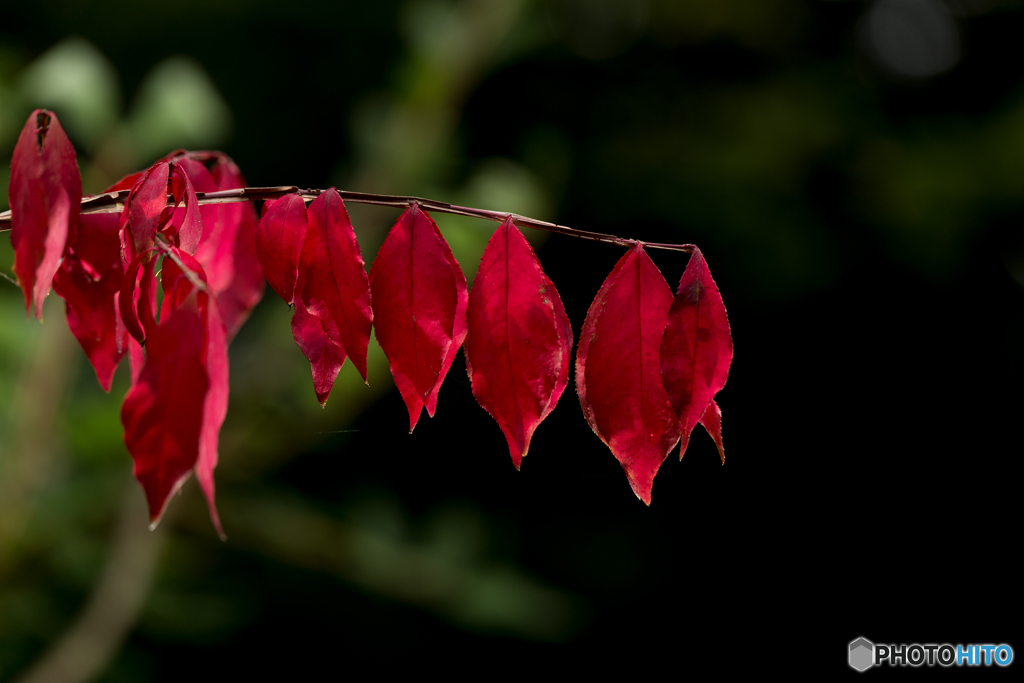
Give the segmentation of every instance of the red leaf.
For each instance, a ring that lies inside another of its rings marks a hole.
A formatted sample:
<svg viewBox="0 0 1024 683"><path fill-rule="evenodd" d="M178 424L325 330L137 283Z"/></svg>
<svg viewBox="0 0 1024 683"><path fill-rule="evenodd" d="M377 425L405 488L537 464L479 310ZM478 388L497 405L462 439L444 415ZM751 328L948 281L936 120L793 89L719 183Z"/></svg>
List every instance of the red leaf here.
<svg viewBox="0 0 1024 683"><path fill-rule="evenodd" d="M588 312L577 351L576 384L583 411L592 428L621 463L636 495L649 506L653 480L661 464L679 438L677 419L662 382L659 358L660 347L673 295L663 276L647 255L640 243L635 243L619 261L604 282Z"/></svg>
<svg viewBox="0 0 1024 683"><path fill-rule="evenodd" d="M299 265L299 259L307 227L307 213L303 199L299 195L291 194L272 202L266 202L263 214L256 228L255 247L262 271L272 289L290 306L294 301L294 291Z"/></svg>
<svg viewBox="0 0 1024 683"><path fill-rule="evenodd" d="M335 341L341 345L365 381L367 377L366 360L373 318L369 283L354 231L342 200L336 189L330 188L312 201L307 210L307 227L299 262L299 272L295 289L299 294L297 303L305 307L309 313L332 324L324 327L327 332L338 331Z"/></svg>
<svg viewBox="0 0 1024 683"><path fill-rule="evenodd" d="M464 276L432 218L414 205L401 215L378 252L370 273L370 285L376 311L375 328L378 341L388 358L395 381L405 400L410 416L410 431L414 428L424 403L431 415L436 407L436 396L467 330L465 317L468 295Z"/></svg>
<svg viewBox="0 0 1024 683"><path fill-rule="evenodd" d="M137 383L130 391L122 411L128 449L135 459L137 476L147 492L153 524L158 521L169 495L179 488L193 468L207 500L212 521L220 537L224 537L216 507L213 471L217 464L219 432L227 412L229 388L226 331L213 297L206 290L205 275L198 261L180 249L171 248L163 261L162 278L164 292L160 325L148 333L146 363ZM161 447L156 438L176 431L181 420L186 438ZM194 371L194 338L197 321L199 336L198 362L203 374L201 382ZM183 340L185 346L176 356L163 348L167 338ZM199 426L194 428L195 415L180 404L186 401L199 410ZM188 380L188 386L169 376L179 369ZM130 441L129 434L136 423L145 425Z"/></svg>
<svg viewBox="0 0 1024 683"><path fill-rule="evenodd" d="M216 293L218 310L225 324L229 342L263 296L265 280L255 251L256 213L252 203L233 203L203 207L204 232L212 229L210 243L219 244L214 257L197 251L197 259L203 264L209 278L211 288ZM211 169L218 191L245 187L247 183L238 168L230 158L221 156ZM207 220L206 209L216 209L217 215Z"/></svg>
<svg viewBox="0 0 1024 683"><path fill-rule="evenodd" d="M203 324L204 341L202 360L210 384L203 402L203 416L195 471L197 479L206 498L212 523L222 540L226 538L221 525L215 502L215 487L213 473L219 458L219 433L227 413L229 394L229 367L227 330L220 313L217 298L197 288L210 286L200 262L181 250L172 248L169 253L175 258L165 258L162 279L164 287L164 308L182 306L195 293ZM189 270L186 274L179 262Z"/></svg>
<svg viewBox="0 0 1024 683"><path fill-rule="evenodd" d="M207 500L211 521L222 540L226 538L221 525L215 502L215 487L213 473L219 458L219 433L227 414L229 395L229 362L227 350L227 331L219 312L216 298L200 292L200 309L204 314L204 347L202 359L210 384L203 403L203 417L197 461L195 467L196 477Z"/></svg>
<svg viewBox="0 0 1024 683"><path fill-rule="evenodd" d="M401 372L396 372L392 366L393 378L403 400L406 405L410 421L409 434L413 432L421 415L424 403L418 394L416 389L408 379Z"/></svg>
<svg viewBox="0 0 1024 683"><path fill-rule="evenodd" d="M170 496L180 488L196 464L204 415L204 401L210 383L203 359L205 342L203 320L195 298L189 298L154 330L147 341L147 359L138 381L127 393L121 412L125 433L125 443L135 462L134 474L144 488L149 506L151 524L155 525L162 515Z"/></svg>
<svg viewBox="0 0 1024 683"><path fill-rule="evenodd" d="M130 263L141 253L152 247L157 233L163 226L170 215L167 209L167 190L169 167L168 162L158 162L144 172L130 192L121 215L120 224L122 232L122 247L125 260Z"/></svg>
<svg viewBox="0 0 1024 683"><path fill-rule="evenodd" d="M138 285L142 263L147 254L141 254L134 257L126 270L119 293L118 301L121 318L128 332L132 337L141 342L145 341L145 334L140 321L138 311L139 289Z"/></svg>
<svg viewBox="0 0 1024 683"><path fill-rule="evenodd" d="M12 158L9 192L12 213L11 240L15 253L14 272L22 289L27 312L42 320L42 306L69 241L73 239L79 213L81 194L81 182L74 150L55 114L38 108L29 117L19 136Z"/></svg>
<svg viewBox="0 0 1024 683"><path fill-rule="evenodd" d="M172 221L168 224L167 235L176 241L180 249L189 254L194 254L203 235L203 224L197 199L196 192L188 175L179 163L172 163L169 186L177 205L185 200L184 213L180 212L180 221Z"/></svg>
<svg viewBox="0 0 1024 683"><path fill-rule="evenodd" d="M131 384L134 385L138 382L145 364L145 353L141 344L131 334L127 335L128 351L131 379Z"/></svg>
<svg viewBox="0 0 1024 683"><path fill-rule="evenodd" d="M465 344L466 365L476 399L496 420L506 437L514 465L518 470L535 429L554 407L568 382L568 361L572 344L571 328L553 284L546 276L532 248L509 217L496 231L486 247L468 301L468 334Z"/></svg>
<svg viewBox="0 0 1024 683"><path fill-rule="evenodd" d="M726 310L717 286L711 276L701 252L695 249L682 276L669 313L661 348L661 369L664 383L674 410L680 419L680 433L682 441L679 458L684 456L691 431L705 414L716 393L724 387L733 355L733 345Z"/></svg>
<svg viewBox="0 0 1024 683"><path fill-rule="evenodd" d="M700 422L712 437L715 442L720 454L721 461L724 465L725 458L721 430L721 425L722 413L716 401L712 400L704 414L701 418Z"/></svg>
<svg viewBox="0 0 1024 683"><path fill-rule="evenodd" d="M197 290L207 290L208 286L206 274L196 259L179 249L171 247L166 252L162 267L161 282L164 296L161 308L161 319L170 314ZM200 299L199 306L204 303Z"/></svg>
<svg viewBox="0 0 1024 683"><path fill-rule="evenodd" d="M235 335L253 308L262 297L264 280L255 252L255 212L250 202L202 205L198 211L202 219L202 237L194 255L205 271L210 289L216 294L219 312L227 328L229 340ZM175 162L187 175L196 192L208 192L245 187L245 182L236 165L227 156L217 153L193 153L213 161L211 170L191 157L178 158ZM185 217L184 211L179 209L180 214L182 221Z"/></svg>
<svg viewBox="0 0 1024 683"><path fill-rule="evenodd" d="M164 289L163 316L184 305L195 295L203 326L203 348L201 358L209 383L203 402L203 414L196 462L194 468L198 482L207 500L211 520L219 536L225 539L215 502L215 488L213 472L218 462L219 433L227 413L229 394L229 366L226 329L219 312L216 298L198 287L208 287L207 279L199 262L181 250L171 248L170 253L174 258L165 258L162 277ZM189 270L186 274L178 262Z"/></svg>
<svg viewBox="0 0 1024 683"><path fill-rule="evenodd" d="M66 301L68 325L89 359L104 390L109 392L116 367L127 350L126 331L117 307L118 294L124 275L124 267L120 257L118 216L113 214L80 215L75 243L64 260L53 281L54 290Z"/></svg>
<svg viewBox="0 0 1024 683"><path fill-rule="evenodd" d="M431 223L442 242L446 258L451 266L456 282L457 300L452 342L449 347L436 382L425 402L425 407L429 416L434 417L440 388L468 333L468 322L467 318L468 304L468 288L466 279L449 246L431 218Z"/></svg>
<svg viewBox="0 0 1024 683"><path fill-rule="evenodd" d="M292 333L296 343L310 362L315 391L321 406L325 405L336 378L346 358L345 349L337 342L338 332L329 321L325 321L307 311L300 301L295 307L292 322Z"/></svg>
<svg viewBox="0 0 1024 683"><path fill-rule="evenodd" d="M151 249L137 255L127 267L118 296L118 302L121 318L129 334L141 343L145 343L147 334L155 324L156 292L155 283L154 260Z"/></svg>

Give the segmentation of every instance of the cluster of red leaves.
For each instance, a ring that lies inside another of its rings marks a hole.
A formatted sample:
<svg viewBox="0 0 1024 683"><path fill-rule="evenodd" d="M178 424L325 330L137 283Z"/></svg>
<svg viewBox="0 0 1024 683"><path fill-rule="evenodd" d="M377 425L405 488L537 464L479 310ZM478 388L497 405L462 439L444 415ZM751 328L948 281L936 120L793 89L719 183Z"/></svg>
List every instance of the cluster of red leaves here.
<svg viewBox="0 0 1024 683"><path fill-rule="evenodd" d="M131 189L121 214L79 214L81 186L72 146L52 113L37 109L25 125L14 153L10 189L15 269L28 311L38 316L51 285L66 302L68 323L108 392L119 360L130 355L132 383L121 410L126 442L156 524L170 497L194 471L206 496L214 526L222 533L215 505L213 471L217 463L218 437L228 406L228 344L262 295L264 279L293 308L292 335L310 363L317 400L325 404L344 360L350 358L365 381L371 328L387 357L414 429L424 407L433 417L441 387L459 349L463 348L474 397L501 427L517 470L537 427L554 408L568 384L573 333L559 294L510 216L488 241L472 290L434 220L415 203L398 218L367 273L343 199L333 187L308 204L297 194L265 202L259 222L250 203L198 205L196 193L245 187L236 165L222 153L176 151L142 172L128 176L107 191ZM623 466L636 495L649 504L654 476L669 452L681 441L680 458L698 421L713 435L724 463L720 410L713 397L725 385L733 350L724 304L700 251L693 252L675 295L639 241L619 260L589 308L576 355L576 386L586 420Z"/></svg>
<svg viewBox="0 0 1024 683"><path fill-rule="evenodd" d="M194 472L206 496L214 526L222 534L215 504L213 471L217 463L219 434L228 406L228 344L264 292L264 282L253 244L257 219L251 206L243 204L198 206L196 193L244 187L246 183L235 164L223 154L175 151L144 171L126 177L106 191L132 190L121 214L79 214L81 187L74 151L54 113L36 110L21 132L12 161L10 192L15 269L28 309L41 318L42 303L51 286L65 300L69 327L90 360L101 386L109 392L115 369L126 353L130 357L132 385L121 407L126 446L135 461L135 474L145 491L153 524L159 520L169 499Z"/></svg>

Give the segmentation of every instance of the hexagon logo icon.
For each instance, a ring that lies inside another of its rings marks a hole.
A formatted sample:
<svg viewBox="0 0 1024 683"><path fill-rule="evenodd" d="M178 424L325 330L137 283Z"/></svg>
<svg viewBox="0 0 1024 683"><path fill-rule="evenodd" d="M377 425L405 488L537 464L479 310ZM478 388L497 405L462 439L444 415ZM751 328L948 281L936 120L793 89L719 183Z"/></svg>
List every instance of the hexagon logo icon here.
<svg viewBox="0 0 1024 683"><path fill-rule="evenodd" d="M850 666L856 670L862 672L866 670L872 666L874 662L874 644L862 637L849 643L848 661Z"/></svg>

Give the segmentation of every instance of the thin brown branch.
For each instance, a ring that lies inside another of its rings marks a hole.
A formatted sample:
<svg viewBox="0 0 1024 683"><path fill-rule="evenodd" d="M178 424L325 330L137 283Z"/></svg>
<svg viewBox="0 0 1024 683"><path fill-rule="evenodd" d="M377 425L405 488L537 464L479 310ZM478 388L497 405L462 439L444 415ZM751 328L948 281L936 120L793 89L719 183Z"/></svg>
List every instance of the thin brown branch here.
<svg viewBox="0 0 1024 683"><path fill-rule="evenodd" d="M417 204L426 211L473 217L496 222L500 222L511 216L516 225L598 242L628 246L638 241L607 234L576 229L516 214L461 206L420 197L376 194L339 190L339 194L347 202L402 208ZM289 194L298 194L309 202L325 190L301 189L294 186L277 186L233 189L207 193L196 192L199 205L278 199ZM129 189L82 198L81 214L106 213L120 213L129 195ZM691 244L642 243L649 248L692 253L695 247ZM0 231L10 230L11 211L0 213ZM174 206L173 197L168 197L168 206Z"/></svg>

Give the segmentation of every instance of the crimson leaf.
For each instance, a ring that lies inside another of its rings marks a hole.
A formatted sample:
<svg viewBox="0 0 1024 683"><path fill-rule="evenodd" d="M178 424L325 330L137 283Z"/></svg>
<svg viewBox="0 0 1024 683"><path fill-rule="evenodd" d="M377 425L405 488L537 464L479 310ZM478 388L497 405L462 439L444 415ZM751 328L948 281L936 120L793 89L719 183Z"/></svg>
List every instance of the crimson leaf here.
<svg viewBox="0 0 1024 683"><path fill-rule="evenodd" d="M717 414L717 420L710 416L718 435L704 418L710 409L715 394L724 387L733 355L733 345L726 310L717 286L712 278L702 253L696 248L682 276L670 310L661 346L661 367L664 384L673 407L680 420L681 459L685 453L691 432L698 422L702 422L715 439L724 463L724 450L721 443L720 426L721 413L716 404L712 415Z"/></svg>
<svg viewBox="0 0 1024 683"><path fill-rule="evenodd" d="M553 283L546 277L532 248L509 217L495 232L485 249L468 301L468 334L465 341L466 364L475 398L497 421L507 440L514 466L519 469L535 429L554 407L567 385L572 339L571 327Z"/></svg>
<svg viewBox="0 0 1024 683"><path fill-rule="evenodd" d="M12 210L11 239L15 254L14 273L23 292L26 310L41 320L43 303L69 241L73 240L81 203L81 182L74 150L55 114L38 108L29 117L19 136L12 156L9 195Z"/></svg>
<svg viewBox="0 0 1024 683"><path fill-rule="evenodd" d="M436 407L437 393L466 334L466 308L468 304L468 292L464 275L433 220L414 204L401 215L381 247L370 270L370 283L376 314L375 324L377 339L388 358L395 381L406 403L410 419L410 432L414 429L424 404L432 416Z"/></svg>
<svg viewBox="0 0 1024 683"><path fill-rule="evenodd" d="M635 494L649 506L653 480L662 462L679 439L678 422L663 384L659 358L661 343L673 294L664 278L639 243L635 243L619 261L604 282L588 311L577 351L576 384L583 411L590 425L623 466Z"/></svg>

